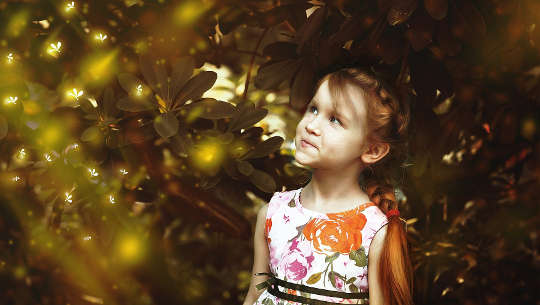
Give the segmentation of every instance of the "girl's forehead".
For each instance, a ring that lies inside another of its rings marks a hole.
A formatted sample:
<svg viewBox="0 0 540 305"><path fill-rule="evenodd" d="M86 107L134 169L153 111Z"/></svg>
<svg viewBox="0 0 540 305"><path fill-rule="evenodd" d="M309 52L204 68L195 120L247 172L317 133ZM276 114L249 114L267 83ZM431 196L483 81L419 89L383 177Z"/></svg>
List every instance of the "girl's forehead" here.
<svg viewBox="0 0 540 305"><path fill-rule="evenodd" d="M366 103L365 96L360 88L351 84L346 84L340 88L331 88L328 80L326 78L320 85L313 99L319 105L327 107L348 118L352 121L356 121L362 117L363 118L366 112Z"/></svg>

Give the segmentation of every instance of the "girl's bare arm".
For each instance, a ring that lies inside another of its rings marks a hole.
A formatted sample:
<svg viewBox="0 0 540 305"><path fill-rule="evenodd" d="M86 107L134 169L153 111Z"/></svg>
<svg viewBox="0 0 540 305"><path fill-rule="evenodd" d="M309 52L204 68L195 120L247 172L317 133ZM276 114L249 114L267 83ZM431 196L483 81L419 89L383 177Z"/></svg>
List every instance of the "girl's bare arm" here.
<svg viewBox="0 0 540 305"><path fill-rule="evenodd" d="M385 239L387 225L382 226L372 240L369 248L368 267L368 276L369 298L369 305L384 305L384 299L383 295L382 288L378 280L379 274L379 269L378 267L380 255Z"/></svg>
<svg viewBox="0 0 540 305"><path fill-rule="evenodd" d="M246 296L243 305L252 305L257 299L264 289L258 290L255 286L264 281L269 277L263 275L259 276L255 276L254 273L265 272L269 272L269 253L266 239L264 234L266 217L268 205L264 205L258 212L254 235L254 259L251 280L247 295Z"/></svg>

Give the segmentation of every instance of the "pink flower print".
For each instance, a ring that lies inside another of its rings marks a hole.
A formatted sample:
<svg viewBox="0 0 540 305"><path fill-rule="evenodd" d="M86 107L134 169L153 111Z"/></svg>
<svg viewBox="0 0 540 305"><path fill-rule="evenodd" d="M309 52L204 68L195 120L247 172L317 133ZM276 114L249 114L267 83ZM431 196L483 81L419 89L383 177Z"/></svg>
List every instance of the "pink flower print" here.
<svg viewBox="0 0 540 305"><path fill-rule="evenodd" d="M287 223L291 220L290 219L289 216L286 216L284 213L283 218L286 224Z"/></svg>
<svg viewBox="0 0 540 305"><path fill-rule="evenodd" d="M287 253L283 256L281 261L279 267L285 274L287 278L291 280L298 281L305 277L312 266L312 263L314 259L314 256L308 241L299 241L296 239L294 239L291 244L289 248Z"/></svg>
<svg viewBox="0 0 540 305"><path fill-rule="evenodd" d="M336 288L341 290L342 289L344 284L343 280L336 275L334 275L335 279L335 284L336 284L335 286Z"/></svg>

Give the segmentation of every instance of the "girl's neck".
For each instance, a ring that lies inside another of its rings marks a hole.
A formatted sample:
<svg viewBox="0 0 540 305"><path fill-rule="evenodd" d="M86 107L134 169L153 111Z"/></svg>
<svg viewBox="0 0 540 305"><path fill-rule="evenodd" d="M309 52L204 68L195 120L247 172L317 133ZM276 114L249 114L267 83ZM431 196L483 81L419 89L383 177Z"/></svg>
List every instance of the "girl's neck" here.
<svg viewBox="0 0 540 305"><path fill-rule="evenodd" d="M369 202L370 201L369 197L361 188L356 179L350 181L346 181L343 179L321 179L313 174L311 181L302 189L302 205L307 208L319 211L323 211L346 210L354 207L361 203Z"/></svg>

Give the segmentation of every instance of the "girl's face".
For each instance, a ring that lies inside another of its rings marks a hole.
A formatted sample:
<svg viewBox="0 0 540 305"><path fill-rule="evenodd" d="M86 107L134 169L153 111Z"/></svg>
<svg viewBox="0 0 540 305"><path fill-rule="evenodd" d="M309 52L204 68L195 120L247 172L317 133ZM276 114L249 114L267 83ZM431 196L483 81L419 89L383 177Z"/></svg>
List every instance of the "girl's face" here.
<svg viewBox="0 0 540 305"><path fill-rule="evenodd" d="M315 95L307 107L306 111L297 126L295 139L296 151L295 159L300 164L314 168L338 170L345 167L352 166L356 162L360 162L361 150L365 140L365 131L366 113L364 96L357 91L347 86L343 92L344 98L349 99L350 103L344 100L336 101L337 111L333 108L332 97L330 93L327 79L319 87ZM304 140L310 142L313 146L302 142Z"/></svg>

